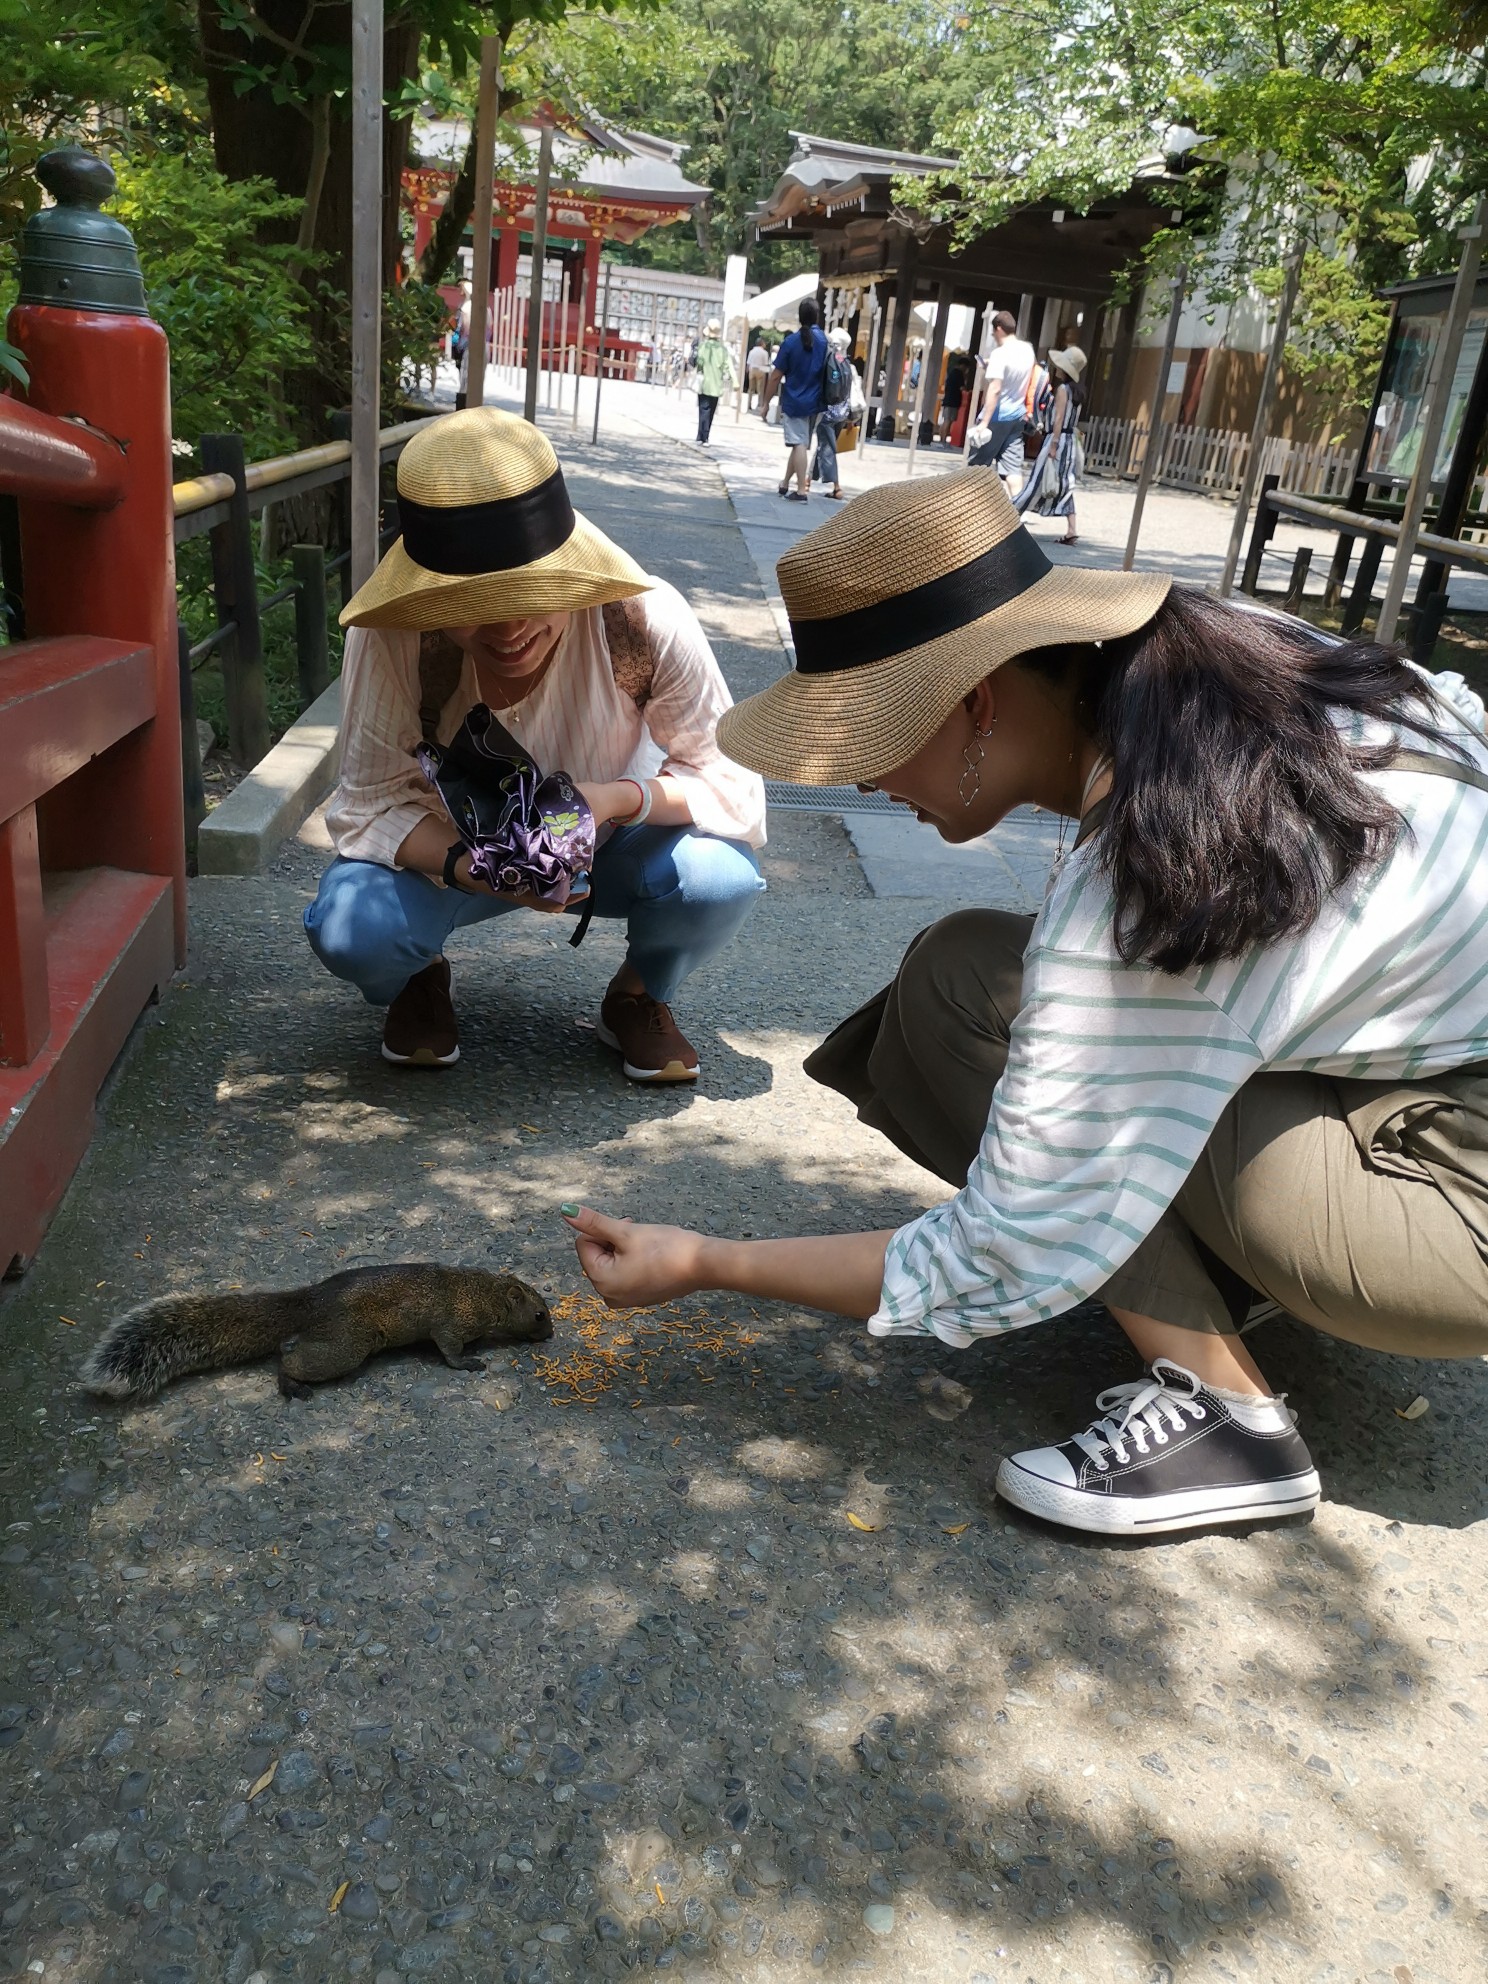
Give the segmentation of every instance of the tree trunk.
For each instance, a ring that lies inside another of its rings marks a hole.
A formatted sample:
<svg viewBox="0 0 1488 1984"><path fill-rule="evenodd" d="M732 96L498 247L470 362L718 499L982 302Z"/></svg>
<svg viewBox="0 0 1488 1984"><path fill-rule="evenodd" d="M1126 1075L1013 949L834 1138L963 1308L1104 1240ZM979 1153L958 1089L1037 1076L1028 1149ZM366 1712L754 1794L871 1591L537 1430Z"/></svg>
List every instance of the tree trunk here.
<svg viewBox="0 0 1488 1984"><path fill-rule="evenodd" d="M445 204L418 265L418 279L426 285L438 285L455 262L459 246L473 213L476 169L476 134L473 128L459 169ZM521 102L521 92L506 90L499 93L497 103L497 123Z"/></svg>
<svg viewBox="0 0 1488 1984"><path fill-rule="evenodd" d="M339 104L331 110L328 144L317 155L312 116L297 102L276 102L270 89L256 84L240 95L234 87L246 62L281 68L289 57L276 35L293 44L306 17L305 0L259 0L255 11L269 33L249 37L225 25L218 0L197 0L217 167L229 180L263 177L284 194L313 203L313 223L301 241L299 220L293 218L268 231L273 240L303 245L315 259L302 276L308 292L309 349L305 364L285 378L285 395L302 442L326 438L330 412L349 401L350 359L347 304L351 256L351 131ZM411 124L407 118L384 122L382 257L385 283L391 284L398 272L401 175L407 158ZM416 22L396 14L384 32L385 89L390 96L417 75L420 33ZM311 18L314 45L350 56L351 7L329 3ZM313 80L311 64L295 61L301 79Z"/></svg>
<svg viewBox="0 0 1488 1984"><path fill-rule="evenodd" d="M476 133L473 123L471 134L457 175L419 263L418 278L426 285L437 285L455 261L460 241L473 211L476 161Z"/></svg>

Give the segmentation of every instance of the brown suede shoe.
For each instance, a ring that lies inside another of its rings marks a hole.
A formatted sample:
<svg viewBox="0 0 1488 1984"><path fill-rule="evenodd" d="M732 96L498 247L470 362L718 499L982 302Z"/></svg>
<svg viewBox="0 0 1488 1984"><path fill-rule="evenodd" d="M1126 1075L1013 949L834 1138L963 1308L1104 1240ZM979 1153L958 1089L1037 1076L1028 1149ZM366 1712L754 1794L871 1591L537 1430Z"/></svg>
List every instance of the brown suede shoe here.
<svg viewBox="0 0 1488 1984"><path fill-rule="evenodd" d="M384 1059L397 1065L447 1067L458 1061L460 1054L457 1025L450 994L451 973L447 960L439 958L409 979L387 1010L381 1050Z"/></svg>
<svg viewBox="0 0 1488 1984"><path fill-rule="evenodd" d="M596 1033L601 1042L622 1054L624 1075L637 1082L689 1082L697 1080L699 1065L697 1054L676 1024L668 1006L642 994L634 995L619 993L611 985L602 1002Z"/></svg>

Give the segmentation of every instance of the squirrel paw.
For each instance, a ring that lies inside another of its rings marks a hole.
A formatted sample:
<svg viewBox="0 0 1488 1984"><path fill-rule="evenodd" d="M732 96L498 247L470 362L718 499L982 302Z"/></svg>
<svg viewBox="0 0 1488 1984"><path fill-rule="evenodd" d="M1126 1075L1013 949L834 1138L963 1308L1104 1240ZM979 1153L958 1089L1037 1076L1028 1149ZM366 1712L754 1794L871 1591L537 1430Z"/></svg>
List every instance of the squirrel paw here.
<svg viewBox="0 0 1488 1984"><path fill-rule="evenodd" d="M278 1386L281 1396L287 1400L307 1401L313 1397L313 1387L291 1377L281 1368L278 1374Z"/></svg>
<svg viewBox="0 0 1488 1984"><path fill-rule="evenodd" d="M448 1357L446 1361L451 1368L466 1371L485 1372L487 1368L487 1360L478 1356L467 1356Z"/></svg>

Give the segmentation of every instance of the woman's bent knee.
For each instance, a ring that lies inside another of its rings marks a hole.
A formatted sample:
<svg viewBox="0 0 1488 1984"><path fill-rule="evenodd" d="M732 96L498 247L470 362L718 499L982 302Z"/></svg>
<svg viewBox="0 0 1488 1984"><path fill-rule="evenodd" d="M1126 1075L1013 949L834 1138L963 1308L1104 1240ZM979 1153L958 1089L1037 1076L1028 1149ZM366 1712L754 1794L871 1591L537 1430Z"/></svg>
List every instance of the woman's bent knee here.
<svg viewBox="0 0 1488 1984"><path fill-rule="evenodd" d="M1009 1027L1020 1002L1023 958L1035 919L1029 916L989 909L972 908L952 913L921 932L908 947L896 977L896 989L901 1007L926 1012L950 1009L958 1013L996 1012Z"/></svg>
<svg viewBox="0 0 1488 1984"><path fill-rule="evenodd" d="M721 905L748 902L767 889L754 851L744 843L694 833L685 835L676 845L673 854L680 891L686 901Z"/></svg>
<svg viewBox="0 0 1488 1984"><path fill-rule="evenodd" d="M399 874L378 864L338 860L323 874L317 896L304 912L304 929L316 957L336 976L359 982L372 962L381 959L406 935L407 917L399 898Z"/></svg>

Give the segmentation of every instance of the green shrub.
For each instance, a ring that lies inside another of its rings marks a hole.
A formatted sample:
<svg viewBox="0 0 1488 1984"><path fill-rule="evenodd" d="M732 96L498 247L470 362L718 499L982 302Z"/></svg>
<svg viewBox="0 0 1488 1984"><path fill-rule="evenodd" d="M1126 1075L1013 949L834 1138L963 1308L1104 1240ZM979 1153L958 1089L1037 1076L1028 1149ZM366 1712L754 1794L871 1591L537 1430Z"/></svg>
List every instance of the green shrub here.
<svg viewBox="0 0 1488 1984"><path fill-rule="evenodd" d="M241 432L250 461L295 447L283 403L281 382L286 369L305 362L308 342L304 291L293 270L291 246L263 244L259 230L293 220L301 203L278 194L267 180L227 181L198 146L184 153L160 151L114 157L120 188L109 208L135 235L151 309L171 341L173 434L194 447L202 432Z"/></svg>

